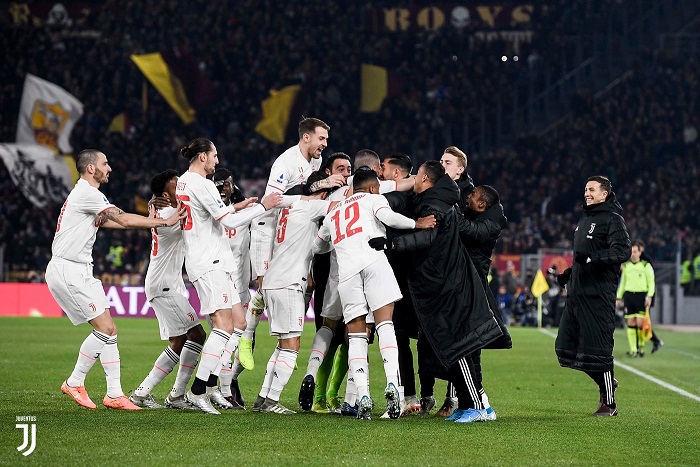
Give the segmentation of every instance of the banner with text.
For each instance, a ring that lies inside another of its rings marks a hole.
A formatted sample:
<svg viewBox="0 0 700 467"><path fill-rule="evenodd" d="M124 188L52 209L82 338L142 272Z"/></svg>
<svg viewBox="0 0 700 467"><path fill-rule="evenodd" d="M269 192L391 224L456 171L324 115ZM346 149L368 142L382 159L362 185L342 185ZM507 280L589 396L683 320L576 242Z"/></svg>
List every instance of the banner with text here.
<svg viewBox="0 0 700 467"><path fill-rule="evenodd" d="M0 294L3 298L3 302L0 306L0 316L60 317L64 315L60 307L53 298L46 284L14 283L0 283ZM144 286L123 286L111 285L104 287L110 309L110 314L114 317L155 318L155 313L146 299ZM196 290L192 287L187 287L189 301L195 310L200 310L200 303ZM313 297L306 315L306 321L314 320L313 302ZM266 311L262 318L267 319ZM251 290L251 296L256 292ZM204 315L200 314L200 318L204 318Z"/></svg>

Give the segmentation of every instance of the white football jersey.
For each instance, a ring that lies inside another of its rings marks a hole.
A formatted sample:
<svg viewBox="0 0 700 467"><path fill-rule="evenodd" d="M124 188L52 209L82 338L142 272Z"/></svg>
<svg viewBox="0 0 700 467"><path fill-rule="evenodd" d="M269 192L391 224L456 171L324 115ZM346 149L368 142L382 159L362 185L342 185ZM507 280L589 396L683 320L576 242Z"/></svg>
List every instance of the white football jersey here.
<svg viewBox="0 0 700 467"><path fill-rule="evenodd" d="M100 214L107 209L114 207L98 189L90 185L86 180L81 178L69 194L60 212L52 245L52 255L68 260L81 263L92 263L92 251L101 219Z"/></svg>
<svg viewBox="0 0 700 467"><path fill-rule="evenodd" d="M343 282L380 258L385 256L384 252L375 250L368 243L369 239L377 237L386 237L386 231L384 225L377 217L378 213L386 221L391 220L390 226L397 228L414 228L416 222L392 211L385 197L377 194L358 193L351 196L333 208L325 218L322 226L318 233L318 237L325 241L330 241L337 254L339 282ZM387 209L383 216L380 211Z"/></svg>
<svg viewBox="0 0 700 467"><path fill-rule="evenodd" d="M298 145L294 145L279 156L272 165L267 185L265 191L265 195L275 192L282 194L294 187L305 184L311 173L319 169L321 165L321 158L316 159L312 158L310 162L303 156ZM272 209L267 211L255 220L252 224L252 229L271 232L275 229L279 209Z"/></svg>
<svg viewBox="0 0 700 467"><path fill-rule="evenodd" d="M237 287L244 287L248 288L251 276L250 249L250 239L251 237L249 224L244 226L232 229L224 228L224 232L228 240L229 246L233 255L238 272L235 277L240 278L240 284L236 284Z"/></svg>
<svg viewBox="0 0 700 467"><path fill-rule="evenodd" d="M284 288L298 283L305 291L312 258L312 246L319 229L317 222L326 215L331 201L313 199L296 201L291 206L281 210L277 224L271 261L263 283L263 289L273 289Z"/></svg>
<svg viewBox="0 0 700 467"><path fill-rule="evenodd" d="M148 300L163 295L167 290L179 292L185 296L186 292L184 281L182 277L182 270L185 254L182 231L179 223L169 227L151 228L152 242L150 260L146 274L145 283L145 293ZM175 213L175 208L169 206L159 210L156 214L157 218L166 219Z"/></svg>
<svg viewBox="0 0 700 467"><path fill-rule="evenodd" d="M250 225L244 225L244 226L232 229L224 228L224 232L226 236L229 246L237 264L242 265L247 257L249 262L250 234Z"/></svg>
<svg viewBox="0 0 700 467"><path fill-rule="evenodd" d="M218 221L230 213L229 208L221 200L220 195L213 182L194 172L188 171L179 177L176 188L177 199L183 203L187 216L181 222L185 251L185 266L190 280L195 281L202 275L213 270L222 270L230 273L234 271L236 267L235 261L224 232L224 228Z"/></svg>

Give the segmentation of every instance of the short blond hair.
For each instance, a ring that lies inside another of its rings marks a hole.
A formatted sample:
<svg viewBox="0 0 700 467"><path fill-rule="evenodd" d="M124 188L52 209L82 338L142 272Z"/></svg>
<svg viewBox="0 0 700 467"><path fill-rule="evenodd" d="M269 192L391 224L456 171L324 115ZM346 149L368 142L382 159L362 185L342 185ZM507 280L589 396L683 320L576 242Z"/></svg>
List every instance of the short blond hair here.
<svg viewBox="0 0 700 467"><path fill-rule="evenodd" d="M466 168L467 166L467 157L465 153L461 150L455 146L448 146L443 152L449 154L457 158L459 165Z"/></svg>

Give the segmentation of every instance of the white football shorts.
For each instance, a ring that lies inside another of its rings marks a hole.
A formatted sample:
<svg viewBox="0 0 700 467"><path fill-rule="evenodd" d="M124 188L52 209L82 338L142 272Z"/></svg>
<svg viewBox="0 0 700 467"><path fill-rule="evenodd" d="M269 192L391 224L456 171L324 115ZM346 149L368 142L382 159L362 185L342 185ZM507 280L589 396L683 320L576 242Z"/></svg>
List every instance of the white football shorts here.
<svg viewBox="0 0 700 467"><path fill-rule="evenodd" d="M193 283L198 294L201 306L200 312L204 315L209 315L221 309L231 309L236 303L240 303L240 299L239 294L235 287L232 274L221 270L213 270L204 274Z"/></svg>
<svg viewBox="0 0 700 467"><path fill-rule="evenodd" d="M264 294L268 310L268 316L270 327L270 334L274 336L278 336L296 334L300 336L304 326L305 310L304 291L300 288L283 288L281 289L264 289Z"/></svg>
<svg viewBox="0 0 700 467"><path fill-rule="evenodd" d="M103 314L108 307L108 302L101 281L93 277L93 265L89 263L77 263L53 256L48 264L46 272L46 282L53 297L74 325L82 324L90 321Z"/></svg>
<svg viewBox="0 0 700 467"><path fill-rule="evenodd" d="M343 316L345 323L391 303L401 300L402 295L392 269L385 256L380 258L366 267L357 274L338 284L338 289L343 311Z"/></svg>
<svg viewBox="0 0 700 467"><path fill-rule="evenodd" d="M167 340L171 337L181 336L186 334L189 330L200 324L196 312L185 296L180 293L172 291L168 291L163 294L151 299L149 303L154 310L159 324L161 340Z"/></svg>

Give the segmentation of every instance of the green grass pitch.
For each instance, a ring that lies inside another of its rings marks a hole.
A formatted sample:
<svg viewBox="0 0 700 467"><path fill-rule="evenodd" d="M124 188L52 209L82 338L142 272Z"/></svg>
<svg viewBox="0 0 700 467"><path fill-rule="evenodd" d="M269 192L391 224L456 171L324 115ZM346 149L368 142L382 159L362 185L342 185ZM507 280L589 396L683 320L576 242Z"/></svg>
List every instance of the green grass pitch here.
<svg viewBox="0 0 700 467"><path fill-rule="evenodd" d="M345 417L307 413L286 416L247 412L224 412L220 417L166 410L146 410L130 413L108 410L100 405L105 389L104 375L98 362L88 376L85 387L99 408L93 411L81 408L60 392L60 384L70 374L80 344L89 331L89 326L73 327L66 319L0 318L0 465L164 465L404 465L700 465L700 402L678 394L623 369L617 367L619 417L603 419L590 416L597 406L598 390L586 374L558 367L552 336L534 329L512 328L514 349L483 352L484 384L498 416L498 421L465 425L446 422L434 416L410 416L395 421L378 419L384 409L382 394L385 378L376 344L370 346L371 390L376 402L373 421L359 421ZM637 360L625 358L626 338L618 331L615 352L621 362L693 394L700 395L700 334L659 331L666 344L660 352ZM128 395L143 379L166 343L160 341L156 320L117 319L122 366L122 385ZM257 395L274 342L264 321L258 330L255 370L241 375L241 389L249 405ZM297 410L297 396L313 335L312 324L307 324L298 363L299 367L282 395L282 404ZM16 416L36 416L37 450L25 459L15 448L22 442L22 430L15 429ZM174 381L172 374L153 393L161 402ZM436 385L436 398L440 404L446 383Z"/></svg>

